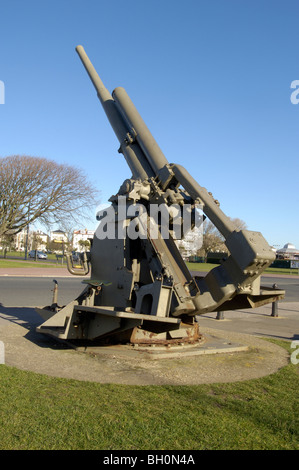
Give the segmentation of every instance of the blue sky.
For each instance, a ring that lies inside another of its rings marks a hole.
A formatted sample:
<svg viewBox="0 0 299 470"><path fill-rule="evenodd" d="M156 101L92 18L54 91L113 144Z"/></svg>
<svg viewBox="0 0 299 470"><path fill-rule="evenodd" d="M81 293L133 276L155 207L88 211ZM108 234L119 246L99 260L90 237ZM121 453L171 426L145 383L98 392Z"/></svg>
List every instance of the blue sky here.
<svg viewBox="0 0 299 470"><path fill-rule="evenodd" d="M118 86L125 88L169 161L183 165L201 185L207 188L220 202L222 209L228 216L244 220L250 230L260 231L271 245L280 247L289 241L299 247L298 190L299 105L291 103L291 83L299 78L299 2L295 0L205 0L150 0L108 0L51 0L0 0L0 80L5 84L5 104L0 104L0 157L16 154L40 156L84 168L91 182L101 190L101 202L105 203L119 188L122 182L132 175L123 158L117 151L119 145L97 98L93 87L75 51L77 45L82 44L109 91ZM95 213L91 213L90 229L96 228Z"/></svg>

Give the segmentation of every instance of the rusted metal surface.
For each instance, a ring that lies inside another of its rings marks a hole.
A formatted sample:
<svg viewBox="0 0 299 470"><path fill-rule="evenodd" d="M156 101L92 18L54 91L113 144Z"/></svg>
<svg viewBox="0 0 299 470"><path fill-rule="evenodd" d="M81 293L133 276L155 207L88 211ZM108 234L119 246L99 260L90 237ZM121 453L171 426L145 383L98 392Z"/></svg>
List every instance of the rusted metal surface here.
<svg viewBox="0 0 299 470"><path fill-rule="evenodd" d="M193 326L183 326L178 330L174 330L179 332L178 337L174 338L170 338L171 332L159 334L145 330L141 328L135 327L130 338L130 342L133 344L143 345L161 345L168 346L182 344L193 344L197 343L202 340L203 336L199 331L199 326L196 322Z"/></svg>

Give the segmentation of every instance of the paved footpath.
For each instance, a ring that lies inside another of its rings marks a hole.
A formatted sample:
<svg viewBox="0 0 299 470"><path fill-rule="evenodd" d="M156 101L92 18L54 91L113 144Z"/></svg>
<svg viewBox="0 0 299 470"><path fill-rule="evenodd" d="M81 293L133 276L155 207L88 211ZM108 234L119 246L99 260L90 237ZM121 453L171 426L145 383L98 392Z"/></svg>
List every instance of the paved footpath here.
<svg viewBox="0 0 299 470"><path fill-rule="evenodd" d="M97 353L80 352L59 343L49 337L36 332L36 328L42 321L31 307L10 307L0 306L0 340L4 348L5 364L25 370L57 377L102 383L113 383L133 385L183 385L222 382L233 382L262 377L274 373L289 362L290 358L286 351L275 344L265 341L265 337L295 341L299 341L299 302L279 302L278 317L271 317L271 305L258 308L224 312L224 320L216 320L216 314L208 314L198 317L201 331L205 335L204 353L196 356L186 356L182 354L179 358L150 360L149 356L140 351L129 351L122 348L103 348ZM66 268L54 267L52 268L25 268L0 270L0 276L24 276L71 277ZM223 343L242 346L243 350L236 352L211 352L208 345Z"/></svg>

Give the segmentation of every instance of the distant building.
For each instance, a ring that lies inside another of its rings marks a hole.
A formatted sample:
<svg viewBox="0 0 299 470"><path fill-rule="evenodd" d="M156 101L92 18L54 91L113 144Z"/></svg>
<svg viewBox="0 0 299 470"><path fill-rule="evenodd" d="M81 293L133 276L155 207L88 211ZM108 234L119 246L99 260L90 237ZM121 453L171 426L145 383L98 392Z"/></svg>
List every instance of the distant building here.
<svg viewBox="0 0 299 470"><path fill-rule="evenodd" d="M95 231L91 230L83 229L85 230L75 230L73 233L73 250L76 251L82 252L83 251L89 251L87 250L89 249L85 250L85 246L87 249L87 243L85 244L82 242L87 242L91 239L93 239Z"/></svg>
<svg viewBox="0 0 299 470"><path fill-rule="evenodd" d="M176 243L179 250L184 260L188 260L191 257L196 255L198 251L202 246L202 240L203 240L201 228L193 228L195 229L191 230L187 233L183 239L176 240Z"/></svg>
<svg viewBox="0 0 299 470"><path fill-rule="evenodd" d="M27 231L27 228L25 228L14 236L14 241L15 249L18 251L25 251L27 237L28 235L28 244L30 247L31 239L31 232Z"/></svg>
<svg viewBox="0 0 299 470"><path fill-rule="evenodd" d="M49 236L40 230L34 231L27 230L27 227L14 236L14 246L17 251L25 251L27 245L28 250L34 249L41 250L46 250L47 245Z"/></svg>
<svg viewBox="0 0 299 470"><path fill-rule="evenodd" d="M277 259L297 260L299 260L299 250L291 243L286 243L283 248L279 249L276 251L276 255Z"/></svg>
<svg viewBox="0 0 299 470"><path fill-rule="evenodd" d="M50 236L50 241L53 242L57 243L68 242L68 240L67 236L65 232L60 230L55 230L57 231L51 231Z"/></svg>
<svg viewBox="0 0 299 470"><path fill-rule="evenodd" d="M38 230L31 233L30 242L31 244L33 249L36 249L41 251L45 251L46 250L49 238L49 236L40 230Z"/></svg>

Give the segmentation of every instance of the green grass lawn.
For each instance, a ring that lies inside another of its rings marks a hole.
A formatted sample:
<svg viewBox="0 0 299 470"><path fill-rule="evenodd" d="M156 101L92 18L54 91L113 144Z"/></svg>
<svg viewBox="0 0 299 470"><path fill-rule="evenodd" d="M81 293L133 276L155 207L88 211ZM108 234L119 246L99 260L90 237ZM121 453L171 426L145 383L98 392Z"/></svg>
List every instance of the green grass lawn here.
<svg viewBox="0 0 299 470"><path fill-rule="evenodd" d="M0 449L68 449L143 450L258 449L263 450L280 449L299 450L299 365L290 364L276 373L260 379L228 384L214 384L194 386L130 386L101 384L54 378L0 365ZM285 342L279 342L284 348L290 346Z"/></svg>
<svg viewBox="0 0 299 470"><path fill-rule="evenodd" d="M38 261L30 260L22 260L4 259L0 259L0 268L47 268L66 267L66 263L65 260L63 265L60 260L56 263L51 262L47 262L47 260L36 260Z"/></svg>
<svg viewBox="0 0 299 470"><path fill-rule="evenodd" d="M209 271L215 267L219 265L218 264L206 263L193 263L187 262L186 265L187 265L189 270L192 271L202 271L204 272ZM297 267L296 269L286 268L270 268L270 267L265 270L265 273L280 274L287 274L298 275L299 273Z"/></svg>
<svg viewBox="0 0 299 470"><path fill-rule="evenodd" d="M63 264L60 259L58 262L47 262L47 260L24 260L23 257L24 255L22 253L22 258L18 259L7 259L0 258L0 268L16 268L49 267L66 267L66 260L63 261ZM193 271L207 272L219 265L210 263L191 263L187 262L186 264L189 270ZM298 269L272 268L267 268L264 273L281 274L289 274L298 275ZM48 255L48 259L56 259L54 255Z"/></svg>

